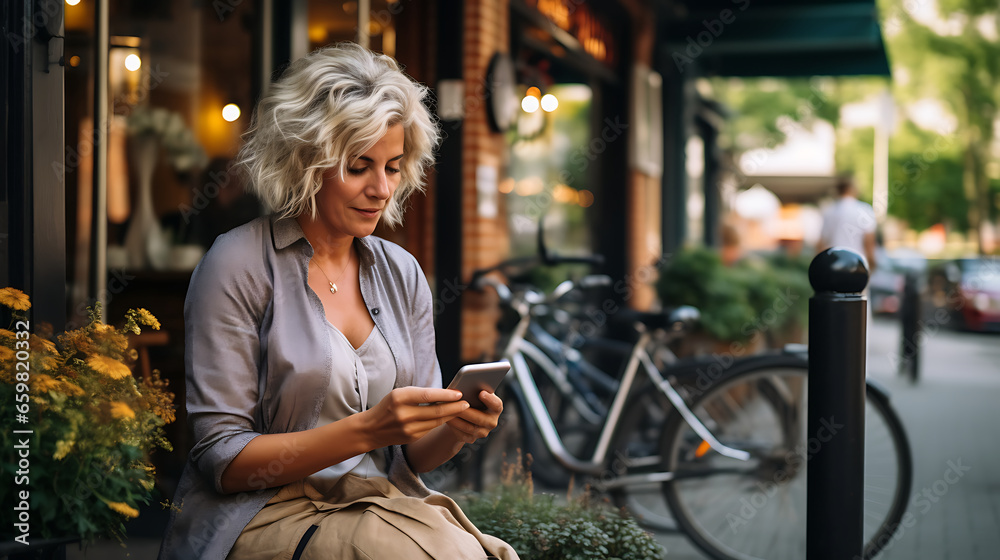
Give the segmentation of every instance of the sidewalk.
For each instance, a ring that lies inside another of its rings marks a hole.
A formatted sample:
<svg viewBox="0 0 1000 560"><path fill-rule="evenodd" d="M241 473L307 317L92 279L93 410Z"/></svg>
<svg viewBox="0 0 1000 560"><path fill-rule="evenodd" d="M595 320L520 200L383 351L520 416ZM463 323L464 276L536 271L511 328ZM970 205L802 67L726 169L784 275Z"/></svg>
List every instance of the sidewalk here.
<svg viewBox="0 0 1000 560"><path fill-rule="evenodd" d="M930 333L924 346L922 376L915 387L894 372L892 359L898 346L899 329L895 320L878 318L870 328L869 377L886 387L908 433L914 460L914 484L909 511L913 519L909 527L901 527L889 547L877 557L881 560L994 560L1000 553L1000 450L997 433L1000 428L1000 336L942 330ZM669 560L701 560L705 558L681 535L665 535L657 539L667 547Z"/></svg>

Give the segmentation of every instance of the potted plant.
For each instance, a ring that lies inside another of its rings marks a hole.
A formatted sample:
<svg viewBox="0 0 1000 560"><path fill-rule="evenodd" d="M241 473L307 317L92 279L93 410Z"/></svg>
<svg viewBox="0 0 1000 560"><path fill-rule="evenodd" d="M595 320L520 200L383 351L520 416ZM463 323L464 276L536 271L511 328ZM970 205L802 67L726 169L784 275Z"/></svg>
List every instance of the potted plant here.
<svg viewBox="0 0 1000 560"><path fill-rule="evenodd" d="M693 305L701 311L699 331L685 339L679 352L686 355L713 353L753 353L767 346L774 347L801 335L801 325L805 324L808 297L812 295L805 269L799 269L797 261L786 257L747 257L727 267L718 252L710 248L695 247L681 250L664 263L657 284L658 297L665 306Z"/></svg>
<svg viewBox="0 0 1000 560"><path fill-rule="evenodd" d="M3 551L10 553L25 552L45 539L92 540L100 536L125 537L124 521L138 516L140 504L149 504L156 474L147 457L156 448L171 449L162 426L174 420L173 396L156 371L149 381L137 382L131 371L138 353L130 347L126 333L140 333L140 325L158 329L158 320L145 309L129 310L121 328L103 323L99 306L89 310L89 325L54 335L51 326L28 322L29 297L12 287L0 289L0 305L9 309L13 318L9 329L0 329L0 401L13 404L0 421L4 479L13 483L0 485L0 500L15 507L3 509Z"/></svg>

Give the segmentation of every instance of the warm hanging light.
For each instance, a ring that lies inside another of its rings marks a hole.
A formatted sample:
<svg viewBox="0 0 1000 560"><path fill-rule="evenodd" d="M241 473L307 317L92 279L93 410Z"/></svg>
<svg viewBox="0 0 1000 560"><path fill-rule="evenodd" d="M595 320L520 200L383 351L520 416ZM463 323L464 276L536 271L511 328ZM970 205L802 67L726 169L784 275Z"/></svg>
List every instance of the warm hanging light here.
<svg viewBox="0 0 1000 560"><path fill-rule="evenodd" d="M228 122L232 122L236 120L240 117L241 113L239 106L234 103L229 103L223 107L222 111L222 115L224 119Z"/></svg>
<svg viewBox="0 0 1000 560"><path fill-rule="evenodd" d="M541 92L538 87L532 86L527 89L525 97L521 100L521 108L528 113L534 113L539 109L540 105Z"/></svg>
<svg viewBox="0 0 1000 560"><path fill-rule="evenodd" d="M79 4L80 2L80 0L66 0L67 5L71 6L75 6Z"/></svg>
<svg viewBox="0 0 1000 560"><path fill-rule="evenodd" d="M138 70L141 66L141 60L139 56L135 54L129 54L125 59L124 64L127 70L135 72L134 71Z"/></svg>
<svg viewBox="0 0 1000 560"><path fill-rule="evenodd" d="M540 104L542 109L547 112L551 112L555 110L558 106L558 99L552 94L545 94L541 99Z"/></svg>
<svg viewBox="0 0 1000 560"><path fill-rule="evenodd" d="M524 111L528 113L532 113L536 112L539 108L540 103L538 98L530 95L528 95L523 98L521 103L521 107Z"/></svg>

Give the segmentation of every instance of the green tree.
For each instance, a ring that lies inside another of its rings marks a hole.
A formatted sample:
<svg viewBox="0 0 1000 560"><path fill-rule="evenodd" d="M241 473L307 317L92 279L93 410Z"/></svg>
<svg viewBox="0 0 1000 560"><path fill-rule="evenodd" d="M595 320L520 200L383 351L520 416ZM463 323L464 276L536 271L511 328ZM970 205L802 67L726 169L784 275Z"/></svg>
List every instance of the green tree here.
<svg viewBox="0 0 1000 560"><path fill-rule="evenodd" d="M884 0L880 5L886 17L885 25L889 54L896 68L905 69L909 82L897 85L896 92L904 98L932 97L939 100L949 107L957 119L956 137L961 164L959 180L966 202L967 226L975 232L980 252L982 252L981 223L996 214L996 203L987 169L1000 100L1000 8L995 0L938 0L937 5L941 19L948 22L948 29L941 29L918 22L907 9L915 6L899 0ZM941 166L932 166L925 170L939 177L954 174L956 170L931 169ZM941 181L941 187L952 187Z"/></svg>

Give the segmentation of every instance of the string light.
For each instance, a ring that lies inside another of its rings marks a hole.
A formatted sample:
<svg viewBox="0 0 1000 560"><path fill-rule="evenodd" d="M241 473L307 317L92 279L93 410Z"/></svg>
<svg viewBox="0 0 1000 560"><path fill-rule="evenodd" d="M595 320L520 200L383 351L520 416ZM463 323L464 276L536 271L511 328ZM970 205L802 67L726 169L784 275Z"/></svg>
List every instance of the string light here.
<svg viewBox="0 0 1000 560"><path fill-rule="evenodd" d="M240 117L241 113L239 106L233 103L229 103L223 107L222 112L223 119L228 122L232 122L236 120Z"/></svg>
<svg viewBox="0 0 1000 560"><path fill-rule="evenodd" d="M530 96L526 96L522 99L521 106L524 111L528 113L532 113L536 112L539 108L540 103L537 97L532 96L528 95Z"/></svg>
<svg viewBox="0 0 1000 560"><path fill-rule="evenodd" d="M552 94L545 94L541 99L540 104L542 109L547 112L551 112L555 110L558 106L558 99Z"/></svg>
<svg viewBox="0 0 1000 560"><path fill-rule="evenodd" d="M141 67L141 60L139 56L135 54L130 54L125 58L124 63L126 69L133 72L137 70Z"/></svg>

